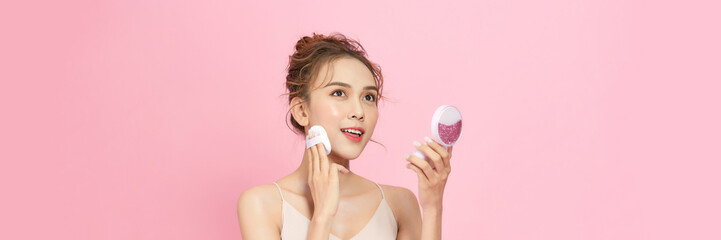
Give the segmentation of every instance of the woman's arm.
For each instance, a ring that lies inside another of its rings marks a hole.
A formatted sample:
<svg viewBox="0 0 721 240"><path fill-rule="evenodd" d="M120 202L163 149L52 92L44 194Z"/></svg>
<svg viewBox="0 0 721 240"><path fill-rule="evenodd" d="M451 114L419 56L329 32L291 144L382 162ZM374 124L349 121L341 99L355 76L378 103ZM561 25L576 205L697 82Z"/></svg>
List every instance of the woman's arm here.
<svg viewBox="0 0 721 240"><path fill-rule="evenodd" d="M450 160L453 147L449 147L447 150L437 143L426 137L425 139L427 144L422 144L415 142L416 148L424 154L433 164L434 168L426 161L412 155L405 157L410 163L406 166L417 173L419 184L419 197L421 206L423 210L423 219L421 240L441 240L443 195L447 179L450 173Z"/></svg>
<svg viewBox="0 0 721 240"><path fill-rule="evenodd" d="M423 218L421 238L423 240L439 240L442 238L441 231L442 216L441 211L431 210L433 211L427 211L423 210Z"/></svg>
<svg viewBox="0 0 721 240"><path fill-rule="evenodd" d="M389 199L392 199L392 208L397 210L393 212L397 217L399 225L398 231L397 240L409 240L428 239L429 237L432 239L440 239L441 228L441 215L430 211L423 211L423 221L421 221L421 213L416 196L408 189L397 187L396 190L388 191Z"/></svg>
<svg viewBox="0 0 721 240"><path fill-rule="evenodd" d="M333 216L313 216L309 227L307 239L309 240L316 239L328 239L330 234L333 220Z"/></svg>

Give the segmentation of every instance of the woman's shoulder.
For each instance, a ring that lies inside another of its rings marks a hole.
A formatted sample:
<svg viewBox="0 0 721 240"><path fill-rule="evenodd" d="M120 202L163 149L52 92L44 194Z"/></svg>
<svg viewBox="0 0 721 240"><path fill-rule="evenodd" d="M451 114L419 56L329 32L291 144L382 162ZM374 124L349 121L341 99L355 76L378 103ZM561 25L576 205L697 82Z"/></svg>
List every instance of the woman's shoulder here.
<svg viewBox="0 0 721 240"><path fill-rule="evenodd" d="M244 237L249 236L277 236L281 225L280 221L281 207L282 202L279 194L276 188L273 184L263 184L265 185L254 186L242 192L238 199L237 212L241 230Z"/></svg>
<svg viewBox="0 0 721 240"><path fill-rule="evenodd" d="M249 188L241 193L238 199L238 214L248 215L252 217L267 216L273 216L281 213L280 212L282 201L275 184L264 184Z"/></svg>
<svg viewBox="0 0 721 240"><path fill-rule="evenodd" d="M402 222L408 219L412 219L415 217L419 216L420 209L416 195L410 190L404 187L381 184L380 185L386 197L386 200L391 209L396 217L396 221Z"/></svg>
<svg viewBox="0 0 721 240"><path fill-rule="evenodd" d="M410 190L404 187L389 185L383 184L379 184L381 187L386 196L390 200L399 200L401 201L416 200L415 194Z"/></svg>
<svg viewBox="0 0 721 240"><path fill-rule="evenodd" d="M249 188L242 192L238 199L239 207L240 204L249 205L253 207L263 207L268 206L275 203L279 204L281 199L277 189L274 184L264 184Z"/></svg>

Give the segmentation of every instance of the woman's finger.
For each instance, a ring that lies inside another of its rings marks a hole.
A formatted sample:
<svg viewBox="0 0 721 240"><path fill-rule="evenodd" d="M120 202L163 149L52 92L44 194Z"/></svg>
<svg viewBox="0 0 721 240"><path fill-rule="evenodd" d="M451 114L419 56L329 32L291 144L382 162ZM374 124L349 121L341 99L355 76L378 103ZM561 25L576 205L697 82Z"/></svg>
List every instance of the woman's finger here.
<svg viewBox="0 0 721 240"><path fill-rule="evenodd" d="M436 169L439 173L443 173L448 167L448 160L450 156L447 150L442 146L430 138L429 137L425 137L424 139L429 147L437 153L440 157L440 162L442 162L442 167L439 168L439 165L434 162Z"/></svg>
<svg viewBox="0 0 721 240"><path fill-rule="evenodd" d="M444 163L448 172L450 172L451 167L450 162L450 158L451 160L452 154L453 146L449 146L447 150L448 152L448 156L445 160L444 158Z"/></svg>
<svg viewBox="0 0 721 240"><path fill-rule="evenodd" d="M346 174L350 172L348 169L341 165L336 163L331 163L331 173L336 172L340 172L344 174Z"/></svg>
<svg viewBox="0 0 721 240"><path fill-rule="evenodd" d="M334 163L330 163L329 166L330 172L328 173L329 179L328 179L329 181L337 183L339 181L338 178L338 168L334 165L338 165Z"/></svg>
<svg viewBox="0 0 721 240"><path fill-rule="evenodd" d="M332 163L336 166L336 170L341 172L342 173L346 174L350 172L350 170L343 166L339 164L335 163Z"/></svg>
<svg viewBox="0 0 721 240"><path fill-rule="evenodd" d="M317 150L316 146L315 145L310 147L311 152L311 156L313 163L313 175L315 175L321 172L321 168Z"/></svg>
<svg viewBox="0 0 721 240"><path fill-rule="evenodd" d="M425 137L424 139L429 147L435 151L442 159L450 158L449 151L439 144L430 138L429 137Z"/></svg>
<svg viewBox="0 0 721 240"><path fill-rule="evenodd" d="M408 161L420 169L421 169L424 174L429 182L433 182L438 178L437 174L431 167L429 163L413 155L406 155L406 160Z"/></svg>
<svg viewBox="0 0 721 240"><path fill-rule="evenodd" d="M308 178L309 182L310 182L312 175L313 177L313 172L314 168L313 167L313 163L311 151L308 147L305 151L306 160L308 165Z"/></svg>
<svg viewBox="0 0 721 240"><path fill-rule="evenodd" d="M433 162L433 168L439 173L444 172L445 168L443 164L443 159L441 159L441 157L436 151L432 149L427 145L418 143L419 142L414 142L414 144L418 150L422 152L426 157L428 159Z"/></svg>
<svg viewBox="0 0 721 240"><path fill-rule="evenodd" d="M308 163L309 161L308 168L308 175L309 181L313 175L313 173L317 171L318 167L315 160L314 159L314 155L312 151L312 147L307 147L306 149L306 153L308 157ZM307 141L310 139L314 136L313 132L308 132L305 139Z"/></svg>
<svg viewBox="0 0 721 240"><path fill-rule="evenodd" d="M427 178L421 169L411 163L410 163L405 166L417 173L419 184L422 183L428 184L428 182Z"/></svg>
<svg viewBox="0 0 721 240"><path fill-rule="evenodd" d="M317 150L319 160L320 164L320 169L321 173L325 176L327 176L329 171L330 171L329 165L329 161L326 154L324 146L322 143L319 143L314 146Z"/></svg>

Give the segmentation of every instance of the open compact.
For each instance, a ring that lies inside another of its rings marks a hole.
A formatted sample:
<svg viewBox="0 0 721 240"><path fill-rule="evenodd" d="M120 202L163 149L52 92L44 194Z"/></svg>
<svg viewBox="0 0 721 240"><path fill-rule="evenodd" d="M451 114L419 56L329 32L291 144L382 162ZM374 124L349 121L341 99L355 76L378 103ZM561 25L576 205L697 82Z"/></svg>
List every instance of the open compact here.
<svg viewBox="0 0 721 240"><path fill-rule="evenodd" d="M452 146L457 142L461 135L462 131L462 117L459 110L455 107L450 105L442 105L434 112L431 123L431 131L434 142L435 141L445 148ZM421 159L425 159L425 155L420 152L417 149L413 154Z"/></svg>

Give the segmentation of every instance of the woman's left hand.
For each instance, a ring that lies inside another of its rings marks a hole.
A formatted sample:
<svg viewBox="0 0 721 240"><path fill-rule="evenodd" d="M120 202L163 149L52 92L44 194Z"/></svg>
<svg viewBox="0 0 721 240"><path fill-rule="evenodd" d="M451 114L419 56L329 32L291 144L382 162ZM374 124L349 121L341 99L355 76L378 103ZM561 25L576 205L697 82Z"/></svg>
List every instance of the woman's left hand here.
<svg viewBox="0 0 721 240"><path fill-rule="evenodd" d="M410 163L406 167L413 170L418 174L419 188L419 200L423 211L442 211L442 202L444 190L446 185L447 179L451 171L450 160L452 153L453 146L449 146L447 150L439 144L425 136L426 144L422 144L414 142L415 147L426 156L426 160L421 159L413 155L407 155L406 158ZM433 168L427 161L433 162Z"/></svg>

